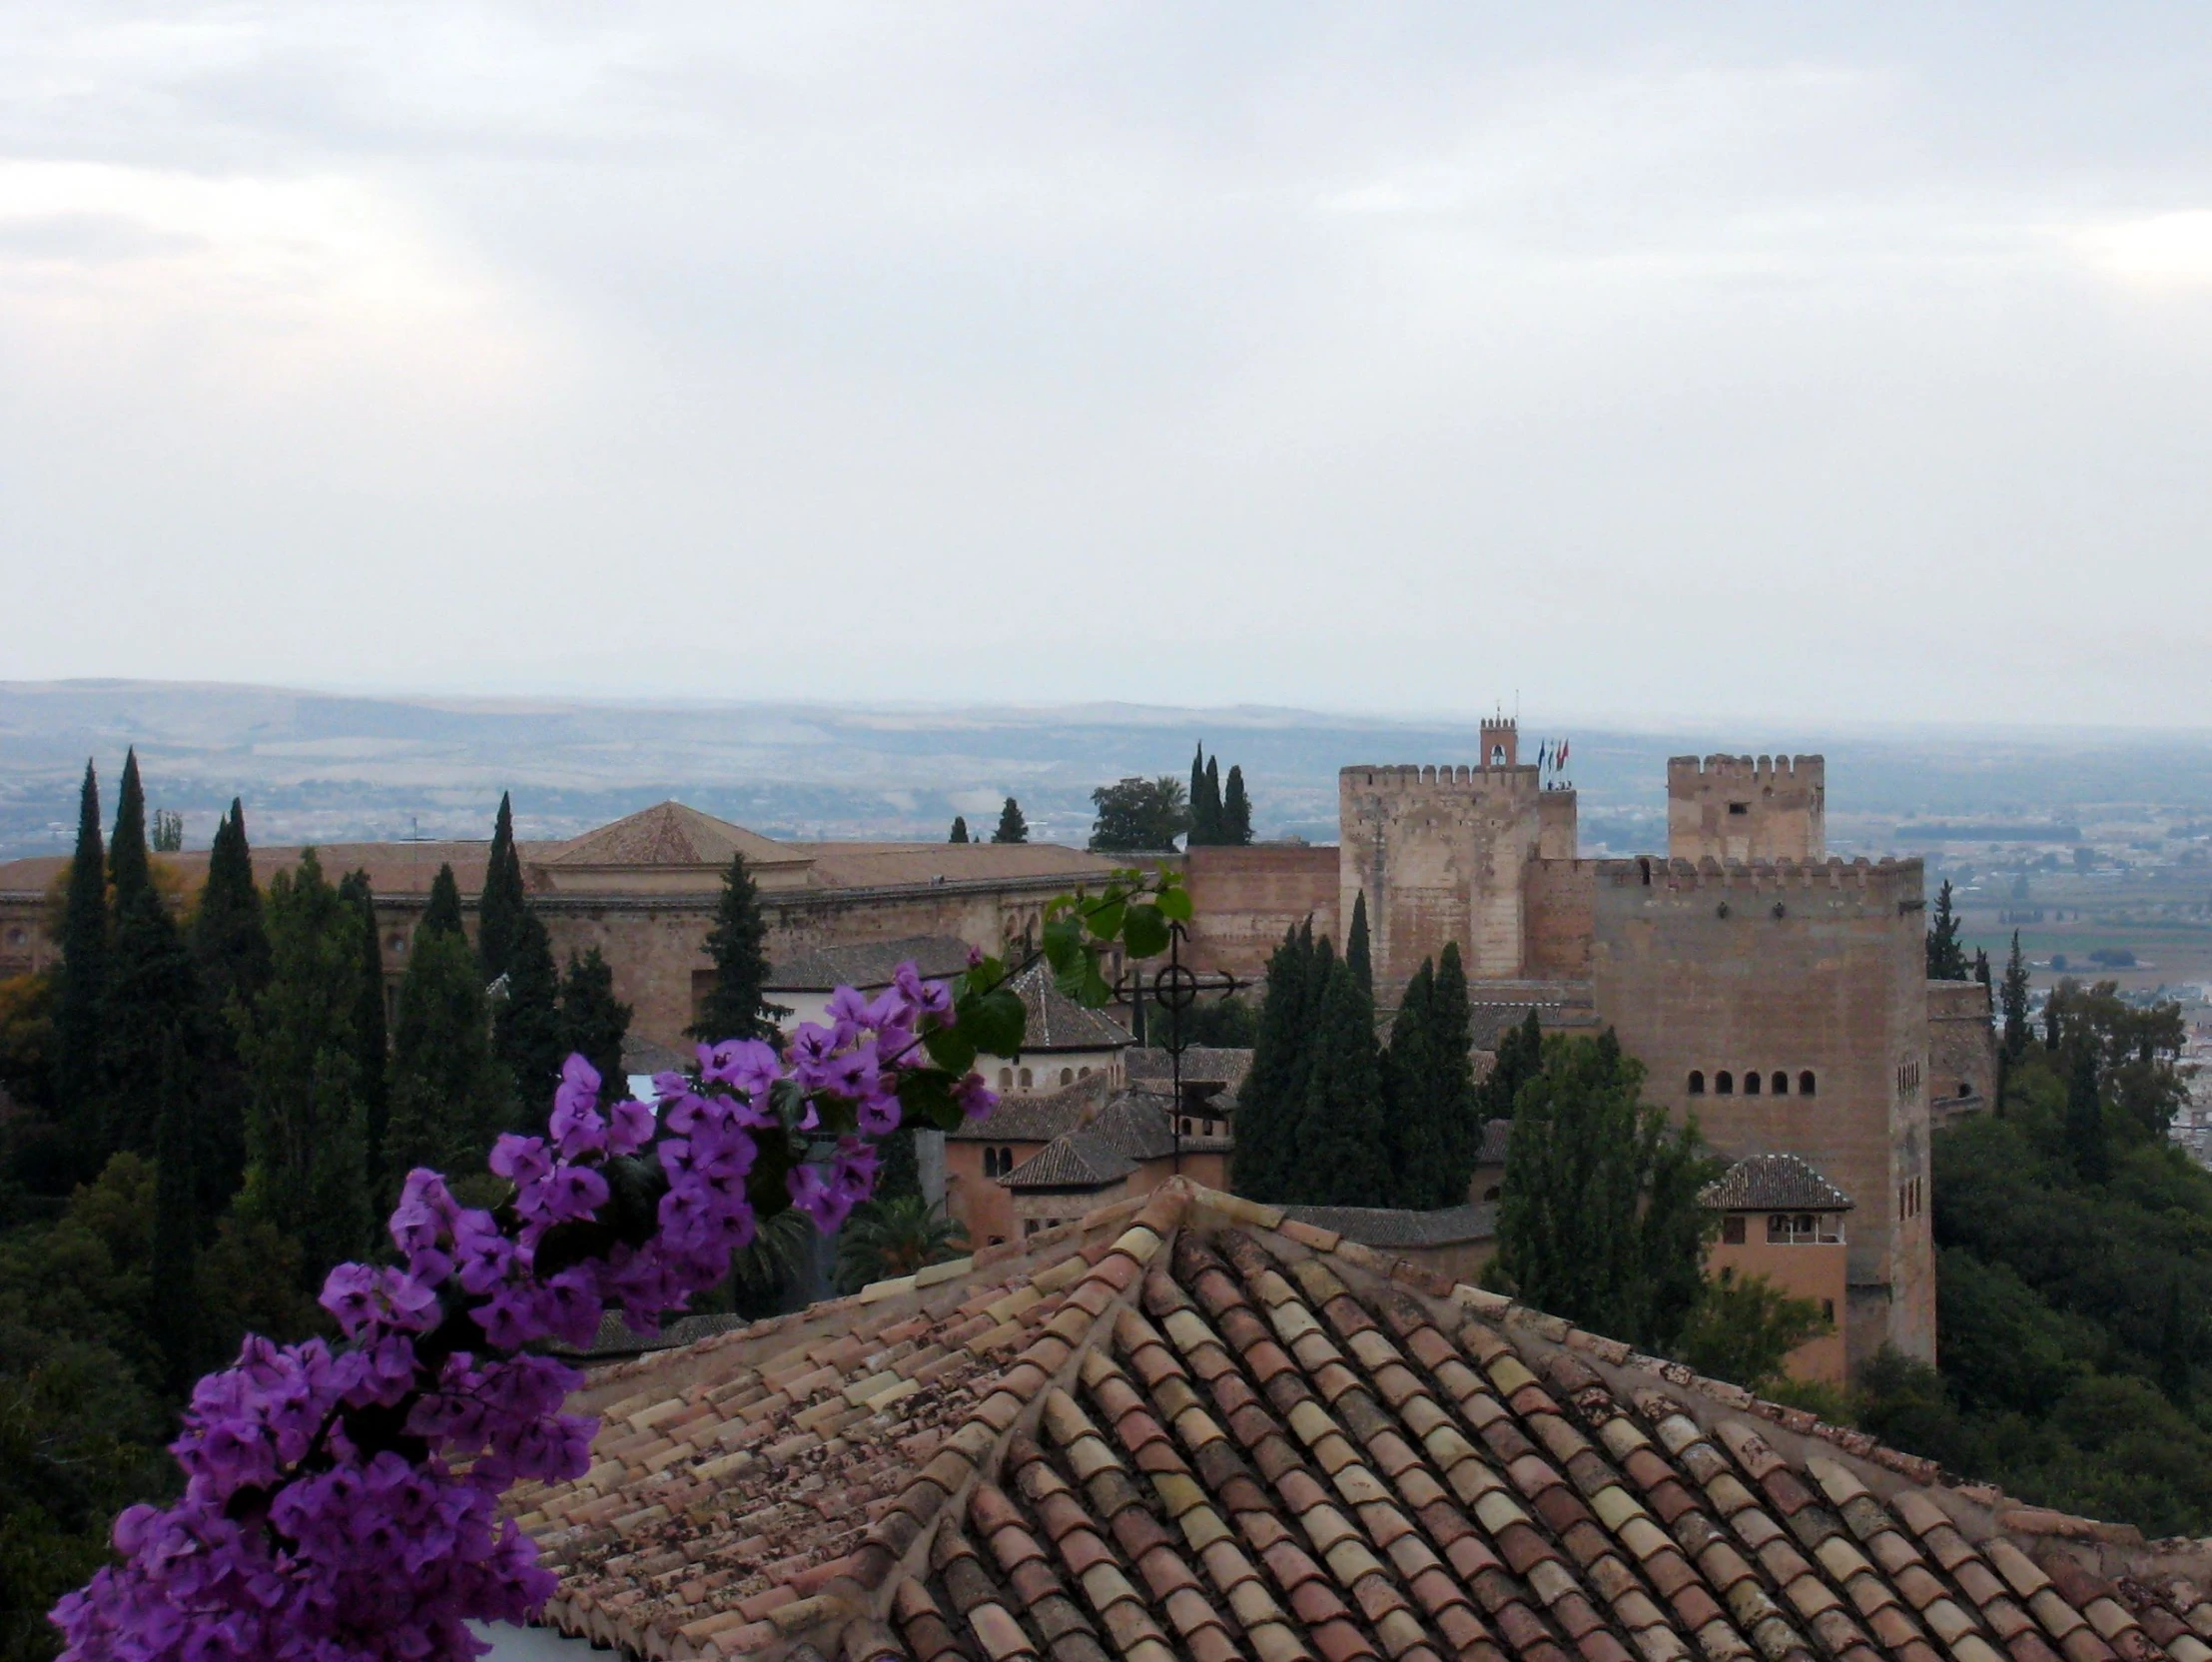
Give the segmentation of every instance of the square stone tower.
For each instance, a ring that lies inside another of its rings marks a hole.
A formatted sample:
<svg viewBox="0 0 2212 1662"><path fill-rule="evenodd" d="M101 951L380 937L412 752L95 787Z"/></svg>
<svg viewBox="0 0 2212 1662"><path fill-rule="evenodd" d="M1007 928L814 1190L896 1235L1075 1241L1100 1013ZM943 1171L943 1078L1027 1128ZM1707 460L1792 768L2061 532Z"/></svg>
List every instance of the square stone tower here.
<svg viewBox="0 0 2212 1662"><path fill-rule="evenodd" d="M1722 862L1816 861L1825 858L1825 758L1819 755L1673 757L1668 762L1669 858L1695 862L1710 858Z"/></svg>

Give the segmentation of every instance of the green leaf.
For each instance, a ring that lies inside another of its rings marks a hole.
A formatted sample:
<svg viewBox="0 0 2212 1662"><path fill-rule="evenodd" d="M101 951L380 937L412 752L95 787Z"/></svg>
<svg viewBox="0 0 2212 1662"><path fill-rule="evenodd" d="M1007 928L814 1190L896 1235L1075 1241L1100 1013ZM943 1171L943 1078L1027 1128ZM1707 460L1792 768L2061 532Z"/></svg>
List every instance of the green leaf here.
<svg viewBox="0 0 2212 1662"><path fill-rule="evenodd" d="M1170 921L1188 923L1193 917L1192 903L1188 891L1178 885L1171 884L1162 888L1157 897L1158 910Z"/></svg>
<svg viewBox="0 0 2212 1662"><path fill-rule="evenodd" d="M1103 905L1093 910L1085 920L1092 936L1099 941L1108 941L1114 939L1121 930L1125 908L1124 903L1116 900Z"/></svg>
<svg viewBox="0 0 2212 1662"><path fill-rule="evenodd" d="M1050 920L1043 928L1043 952L1057 973L1066 974L1084 954L1082 923L1075 916L1062 916Z"/></svg>
<svg viewBox="0 0 2212 1662"><path fill-rule="evenodd" d="M929 1125L949 1132L964 1122L966 1114L952 1094L958 1082L954 1075L936 1070L921 1069L905 1072L900 1078L898 1093L904 1123Z"/></svg>
<svg viewBox="0 0 2212 1662"><path fill-rule="evenodd" d="M959 1029L980 1053L1011 1058L1019 1053L1026 1037L1026 1010L1020 998L1009 989L1002 986L959 1012Z"/></svg>
<svg viewBox="0 0 2212 1662"><path fill-rule="evenodd" d="M1169 926L1158 904L1145 903L1128 908L1123 936L1125 950L1131 958L1148 958L1164 951L1169 943Z"/></svg>
<svg viewBox="0 0 2212 1662"><path fill-rule="evenodd" d="M931 1060L946 1071L957 1074L964 1074L974 1063L978 1048L972 1037L961 1026L933 1028L923 1037L923 1045Z"/></svg>

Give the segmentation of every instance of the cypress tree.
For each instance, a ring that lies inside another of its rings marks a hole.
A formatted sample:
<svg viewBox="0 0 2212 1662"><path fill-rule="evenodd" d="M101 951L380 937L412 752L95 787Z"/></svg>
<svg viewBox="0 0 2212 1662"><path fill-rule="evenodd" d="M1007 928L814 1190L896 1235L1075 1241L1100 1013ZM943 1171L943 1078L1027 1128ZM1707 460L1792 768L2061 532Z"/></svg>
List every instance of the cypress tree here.
<svg viewBox="0 0 2212 1662"><path fill-rule="evenodd" d="M63 956L55 1019L55 1101L65 1104L82 1099L98 1078L101 1028L107 978L109 931L106 891L106 858L101 829L98 787L94 764L88 760L82 787L76 848L69 871L62 940ZM82 1126L85 1158L90 1158L96 1139L90 1126Z"/></svg>
<svg viewBox="0 0 2212 1662"><path fill-rule="evenodd" d="M1953 911L1951 884L1946 878L1939 887L1934 917L1926 938L1926 977L1931 980L1962 980L1968 978L1968 969L1959 937L1959 922Z"/></svg>
<svg viewBox="0 0 2212 1662"><path fill-rule="evenodd" d="M1208 757L1203 778L1204 793L1202 813L1206 829L1206 841L1208 845L1221 845L1228 841L1225 831L1221 781L1216 757Z"/></svg>
<svg viewBox="0 0 2212 1662"><path fill-rule="evenodd" d="M1251 808L1240 767L1233 764L1228 772L1221 808L1221 841L1234 846L1248 846L1252 839Z"/></svg>
<svg viewBox="0 0 2212 1662"><path fill-rule="evenodd" d="M301 1243L303 1285L318 1286L329 1266L359 1253L369 1239L369 1216L356 1019L362 953L359 915L324 877L316 851L308 848L295 872L278 874L267 897L271 975L241 1032L240 1050L248 1075L247 1135L248 1169L240 1209L248 1222L265 1222Z"/></svg>
<svg viewBox="0 0 2212 1662"><path fill-rule="evenodd" d="M249 1006L270 977L270 945L264 925L261 895L256 887L242 804L235 797L228 814L220 819L210 856L207 880L193 924L193 946L213 1007L220 1011L234 1000Z"/></svg>
<svg viewBox="0 0 2212 1662"><path fill-rule="evenodd" d="M217 828L207 878L193 922L192 947L208 1009L202 1097L198 1107L199 1217L206 1222L220 1217L240 1188L246 1163L246 1104L248 1084L240 1053L239 1034L271 973L271 950L253 870L242 804L236 798Z"/></svg>
<svg viewBox="0 0 2212 1662"><path fill-rule="evenodd" d="M956 816L953 822L948 840L951 844L967 844L971 840L968 826L964 816Z"/></svg>
<svg viewBox="0 0 2212 1662"><path fill-rule="evenodd" d="M150 888L152 880L146 834L146 806L134 748L128 751L120 790L117 817L109 849L109 878L117 911L140 889Z"/></svg>
<svg viewBox="0 0 2212 1662"><path fill-rule="evenodd" d="M123 1148L143 1155L152 1153L159 1096L150 1089L153 1074L170 1048L178 1051L180 1070L199 1060L205 1000L194 961L172 916L149 881L120 896L102 1015L101 1160Z"/></svg>
<svg viewBox="0 0 2212 1662"><path fill-rule="evenodd" d="M411 1169L424 1165L449 1173L473 1172L510 1116L510 1087L491 1049L488 1015L478 963L463 935L442 928L418 936L400 987L389 1074L389 1108L382 1154L382 1195L388 1198Z"/></svg>
<svg viewBox="0 0 2212 1662"><path fill-rule="evenodd" d="M1384 1071L1390 1206L1428 1209L1440 1159L1430 1085L1433 1066L1430 1016L1435 974L1432 961L1425 959L1405 987L1392 1024Z"/></svg>
<svg viewBox="0 0 2212 1662"><path fill-rule="evenodd" d="M2192 1341L2180 1279L2177 1272L2169 1280L2161 1325L2157 1369L2160 1388L2177 1407L2188 1408L2192 1395Z"/></svg>
<svg viewBox="0 0 2212 1662"><path fill-rule="evenodd" d="M1190 769L1188 792L1191 822L1186 838L1186 847L1203 846L1212 843L1217 826L1207 807L1203 748L1201 742L1196 747Z"/></svg>
<svg viewBox="0 0 2212 1662"><path fill-rule="evenodd" d="M196 1261L201 1223L198 1208L199 1169L192 1083L187 1074L182 1046L173 1037L160 1052L154 1153L156 1165L156 1205L150 1268L152 1316L165 1361L165 1389L182 1394L197 1370L199 1323L196 1292Z"/></svg>
<svg viewBox="0 0 2212 1662"><path fill-rule="evenodd" d="M1454 1206L1466 1201L1480 1142L1479 1120L1475 1112L1472 1067L1471 1014L1466 976L1457 943L1447 941L1439 958L1429 1001L1427 1028L1431 1088L1445 1161L1437 1206Z"/></svg>
<svg viewBox="0 0 2212 1662"><path fill-rule="evenodd" d="M1537 1012L1532 1007L1523 1023L1501 1034L1491 1070L1477 1089L1475 1118L1478 1125L1494 1119L1512 1119L1520 1088L1543 1069L1543 1038Z"/></svg>
<svg viewBox="0 0 2212 1662"><path fill-rule="evenodd" d="M477 951L482 981L488 985L510 972L517 937L527 905L519 859L514 843L510 797L502 792L479 901L477 921Z"/></svg>
<svg viewBox="0 0 2212 1662"><path fill-rule="evenodd" d="M1027 822L1015 798L1009 795L1005 800L1000 819L991 840L998 844L1026 844L1029 839Z"/></svg>
<svg viewBox="0 0 2212 1662"><path fill-rule="evenodd" d="M563 1061L572 1047L564 1037L560 979L544 925L532 909L521 913L503 991L492 1010L493 1048L510 1079L514 1129L533 1134L543 1129Z"/></svg>
<svg viewBox="0 0 2212 1662"><path fill-rule="evenodd" d="M355 1006L355 1032L364 1123L365 1159L372 1193L380 1181L380 1157L388 1110L387 1076L388 1044L382 952L374 910L372 889L367 870L355 870L341 881L338 894L354 909L360 924L362 954Z"/></svg>
<svg viewBox="0 0 2212 1662"><path fill-rule="evenodd" d="M1347 964L1331 964L1323 989L1314 1038L1312 1063L1300 1125L1293 1190L1298 1200L1317 1205L1376 1207L1389 1205L1389 1181L1386 1169L1380 1059L1373 1027L1372 1006Z"/></svg>
<svg viewBox="0 0 2212 1662"><path fill-rule="evenodd" d="M1986 992L1992 990L1992 974L1987 954L1984 949L1976 948L1972 968L1972 979L1979 983Z"/></svg>
<svg viewBox="0 0 2212 1662"><path fill-rule="evenodd" d="M1251 1065L1239 1094L1232 1177L1236 1193L1256 1200L1274 1200L1284 1195L1298 1106L1303 1100L1302 1064L1308 1028L1306 998L1312 942L1309 925L1303 933L1291 928L1270 957Z"/></svg>
<svg viewBox="0 0 2212 1662"><path fill-rule="evenodd" d="M1355 895L1355 904L1348 933L1344 961L1371 1005L1373 997L1373 982L1370 955L1369 929L1363 889Z"/></svg>
<svg viewBox="0 0 2212 1662"><path fill-rule="evenodd" d="M433 882L425 911L418 928L418 937L435 932L464 933L460 898L456 881L449 864L441 864Z"/></svg>
<svg viewBox="0 0 2212 1662"><path fill-rule="evenodd" d="M714 965L714 978L690 1033L694 1038L711 1044L726 1039L770 1039L776 1035L772 1017L789 1013L766 1004L763 991L769 968L765 950L766 926L759 907L757 890L749 875L742 853L737 853L726 876L715 924L705 944Z"/></svg>
<svg viewBox="0 0 2212 1662"><path fill-rule="evenodd" d="M2084 1183L2101 1185L2110 1179L2110 1151L2105 1131L2095 1048L2086 1034L2074 1043L2063 1126L2065 1144L2077 1173Z"/></svg>
<svg viewBox="0 0 2212 1662"><path fill-rule="evenodd" d="M622 1052L633 1008L616 1000L611 969L595 945L580 959L571 953L561 987L560 1016L564 1051L583 1055L599 1073L608 1100L618 1100L627 1092Z"/></svg>
<svg viewBox="0 0 2212 1662"><path fill-rule="evenodd" d="M2000 989L1999 1003L2003 1018L2002 1054L2010 1061L2016 1061L2025 1054L2029 1040L2028 1000L2029 978L2021 951L2019 935L2015 929Z"/></svg>
<svg viewBox="0 0 2212 1662"><path fill-rule="evenodd" d="M2062 1010L2068 988L2076 985L2069 980L2063 980L2047 994L2043 1011L2044 1041L2046 1050L2054 1053L2059 1050L2062 1036Z"/></svg>

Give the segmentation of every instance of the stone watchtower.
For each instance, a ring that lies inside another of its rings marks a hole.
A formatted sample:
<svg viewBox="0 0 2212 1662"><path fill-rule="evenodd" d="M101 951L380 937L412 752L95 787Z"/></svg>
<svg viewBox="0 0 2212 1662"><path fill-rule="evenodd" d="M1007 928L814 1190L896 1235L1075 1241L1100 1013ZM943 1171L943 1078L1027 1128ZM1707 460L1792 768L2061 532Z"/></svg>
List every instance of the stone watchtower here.
<svg viewBox="0 0 2212 1662"><path fill-rule="evenodd" d="M1825 858L1825 758L1819 755L1732 756L1672 757L1668 763L1669 859L1697 862L1708 858L1721 862L1819 861Z"/></svg>

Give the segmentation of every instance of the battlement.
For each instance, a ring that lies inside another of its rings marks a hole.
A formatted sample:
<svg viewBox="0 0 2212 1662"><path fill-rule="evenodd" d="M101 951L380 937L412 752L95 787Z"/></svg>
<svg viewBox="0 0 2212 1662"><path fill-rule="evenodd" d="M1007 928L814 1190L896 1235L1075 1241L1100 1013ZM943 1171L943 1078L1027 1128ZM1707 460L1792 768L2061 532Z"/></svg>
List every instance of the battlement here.
<svg viewBox="0 0 2212 1662"><path fill-rule="evenodd" d="M1537 791L1538 769L1533 765L1510 764L1498 767L1463 764L1430 765L1414 764L1362 764L1339 768L1340 790L1355 788L1383 792L1421 788L1463 786L1496 789L1501 785Z"/></svg>
<svg viewBox="0 0 2212 1662"><path fill-rule="evenodd" d="M1642 856L1591 861L1600 888L1642 887L1671 892L1716 891L1851 890L1894 898L1900 905L1920 902L1924 877L1923 862L1917 858L1869 860L1863 857L1847 861L1838 857L1802 862L1790 860L1721 861L1710 856L1698 860Z"/></svg>
<svg viewBox="0 0 2212 1662"><path fill-rule="evenodd" d="M1821 754L1715 755L1701 758L1694 755L1671 757L1666 764L1671 795L1679 782L1694 789L1698 784L1737 783L1760 785L1780 783L1825 784L1825 756Z"/></svg>

